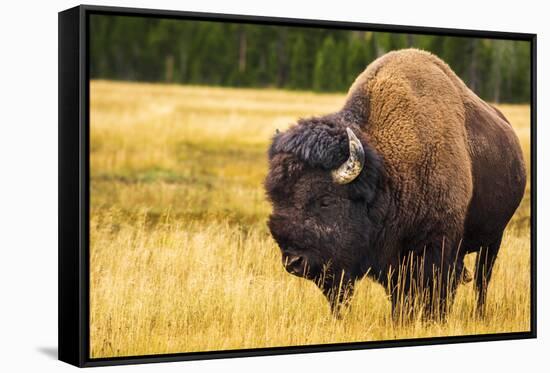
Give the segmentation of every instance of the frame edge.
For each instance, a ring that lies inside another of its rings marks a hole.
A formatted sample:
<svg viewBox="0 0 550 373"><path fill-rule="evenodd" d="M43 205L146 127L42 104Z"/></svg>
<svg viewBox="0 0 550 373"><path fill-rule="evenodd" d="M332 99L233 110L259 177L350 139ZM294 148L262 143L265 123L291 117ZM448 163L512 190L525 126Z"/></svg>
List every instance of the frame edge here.
<svg viewBox="0 0 550 373"><path fill-rule="evenodd" d="M81 7L75 7L58 13L58 238L58 360L80 367L84 366L85 356L83 341L82 316L82 260L80 206L81 185L80 180L80 158L83 150L80 144L81 120L81 38Z"/></svg>

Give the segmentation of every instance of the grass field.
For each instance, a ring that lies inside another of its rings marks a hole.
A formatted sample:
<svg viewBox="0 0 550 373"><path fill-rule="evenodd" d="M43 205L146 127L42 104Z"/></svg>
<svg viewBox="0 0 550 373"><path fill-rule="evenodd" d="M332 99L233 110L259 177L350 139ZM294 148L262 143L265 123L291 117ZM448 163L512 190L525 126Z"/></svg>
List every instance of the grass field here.
<svg viewBox="0 0 550 373"><path fill-rule="evenodd" d="M490 288L486 319L477 319L472 282L460 287L447 323L417 321L405 326L392 323L389 301L382 287L367 279L360 282L349 313L339 322L332 317L325 299L313 283L290 275L283 270L279 250L267 230L266 219L271 209L265 199L262 184L267 169L266 146L276 128L283 129L300 117L326 113L339 109L345 96L266 90L246 90L94 81L91 85L91 235L90 332L92 357L104 357L265 347L520 331L530 330L530 275L529 184L524 200L507 229ZM499 105L516 129L529 164L529 106ZM476 257L469 256L466 264L471 271Z"/></svg>

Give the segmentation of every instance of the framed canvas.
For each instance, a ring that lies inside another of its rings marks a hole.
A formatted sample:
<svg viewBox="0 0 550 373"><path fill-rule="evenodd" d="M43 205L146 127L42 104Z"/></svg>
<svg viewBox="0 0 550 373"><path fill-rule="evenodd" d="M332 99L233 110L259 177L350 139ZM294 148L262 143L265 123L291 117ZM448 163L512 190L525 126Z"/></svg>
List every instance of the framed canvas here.
<svg viewBox="0 0 550 373"><path fill-rule="evenodd" d="M403 346L532 338L536 337L536 38L534 34L450 29L93 6L79 6L59 13L59 359L80 367Z"/></svg>

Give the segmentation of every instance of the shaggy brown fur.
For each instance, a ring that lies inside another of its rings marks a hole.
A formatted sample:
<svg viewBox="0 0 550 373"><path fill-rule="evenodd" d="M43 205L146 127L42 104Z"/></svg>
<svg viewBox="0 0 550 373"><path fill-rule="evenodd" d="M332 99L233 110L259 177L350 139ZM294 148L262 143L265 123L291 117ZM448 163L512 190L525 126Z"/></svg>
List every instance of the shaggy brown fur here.
<svg viewBox="0 0 550 373"><path fill-rule="evenodd" d="M386 286L391 295L395 315L422 293L429 314L443 315L462 274L464 254L474 251L480 252L475 277L479 295L479 310L483 309L488 283L504 229L522 198L526 180L525 169L519 142L506 118L497 110L479 98L436 56L419 50L410 49L388 53L370 64L350 88L345 106L341 111L324 117L302 120L286 132L275 137L270 152L270 171L265 185L274 208L269 226L283 253L283 261L294 257L292 272L314 280L324 292L336 312L347 297L334 294L343 287L349 295L356 280L367 274ZM366 164L360 176L348 185L334 185L327 174L348 158L345 127L351 127L362 142L367 154ZM317 204L318 199L327 199L326 203Z"/></svg>

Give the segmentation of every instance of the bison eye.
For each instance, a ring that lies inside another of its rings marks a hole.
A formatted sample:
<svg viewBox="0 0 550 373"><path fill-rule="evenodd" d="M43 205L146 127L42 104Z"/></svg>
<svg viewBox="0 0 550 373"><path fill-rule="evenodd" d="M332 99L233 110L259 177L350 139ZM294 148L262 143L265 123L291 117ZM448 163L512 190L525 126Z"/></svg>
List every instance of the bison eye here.
<svg viewBox="0 0 550 373"><path fill-rule="evenodd" d="M318 203L320 207L325 208L330 206L330 198L328 196L324 196L320 198Z"/></svg>

